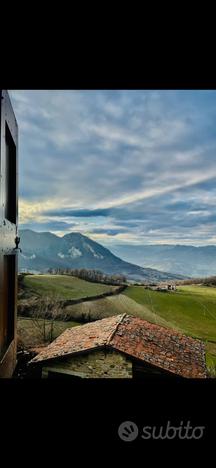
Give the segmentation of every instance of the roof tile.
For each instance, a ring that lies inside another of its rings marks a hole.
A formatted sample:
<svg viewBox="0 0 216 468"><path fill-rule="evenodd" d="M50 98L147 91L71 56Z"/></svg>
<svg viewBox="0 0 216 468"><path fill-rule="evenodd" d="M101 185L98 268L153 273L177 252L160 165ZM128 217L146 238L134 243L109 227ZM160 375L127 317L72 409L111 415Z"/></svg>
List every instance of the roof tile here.
<svg viewBox="0 0 216 468"><path fill-rule="evenodd" d="M63 356L86 352L99 347L108 347L161 368L167 371L181 376L195 378L205 378L207 375L205 361L205 349L204 344L200 341L184 335L176 331L153 324L136 317L125 314L111 317L68 329L35 357L30 363L41 362Z"/></svg>

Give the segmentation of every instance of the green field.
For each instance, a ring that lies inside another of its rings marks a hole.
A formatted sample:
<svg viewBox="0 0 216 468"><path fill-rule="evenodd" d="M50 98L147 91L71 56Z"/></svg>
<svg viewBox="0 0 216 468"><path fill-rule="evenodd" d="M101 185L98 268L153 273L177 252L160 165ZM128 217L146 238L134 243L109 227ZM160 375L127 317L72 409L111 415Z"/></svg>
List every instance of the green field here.
<svg viewBox="0 0 216 468"><path fill-rule="evenodd" d="M138 304L148 308L152 312L155 323L159 324L162 317L166 322L165 326L172 327L186 334L204 341L206 345L206 360L207 366L212 376L216 376L216 288L210 287L206 287L195 285L177 287L176 292L164 292L154 291L134 286L129 287L123 294L132 299ZM153 322L151 318L146 317L145 311L143 311L143 319Z"/></svg>
<svg viewBox="0 0 216 468"><path fill-rule="evenodd" d="M208 368L210 372L213 377L216 377L216 343L207 342L206 345L206 363Z"/></svg>
<svg viewBox="0 0 216 468"><path fill-rule="evenodd" d="M172 326L181 330L185 333L200 339L211 341L216 343L216 288L206 287L202 287L194 285L178 287L176 292L162 292L154 291L134 286L128 288L125 292L126 295L138 303L146 307L155 314L155 317L159 316L171 324Z"/></svg>
<svg viewBox="0 0 216 468"><path fill-rule="evenodd" d="M62 275L26 275L23 280L23 284L25 288L27 288L28 292L40 296L50 296L58 298L62 300L73 299L79 299L83 297L89 297L102 294L103 293L115 290L117 287L108 285L88 282L78 278L70 276Z"/></svg>
<svg viewBox="0 0 216 468"><path fill-rule="evenodd" d="M169 323L161 317L159 315L157 316L149 309L145 306L139 304L132 299L125 295L121 293L121 294L111 296L91 301L85 301L79 304L75 304L66 306L64 310L71 319L79 321L80 320L88 321L91 320L98 320L107 317L126 313L127 314L136 316L144 319L150 322L156 323L162 326L169 327L173 325Z"/></svg>

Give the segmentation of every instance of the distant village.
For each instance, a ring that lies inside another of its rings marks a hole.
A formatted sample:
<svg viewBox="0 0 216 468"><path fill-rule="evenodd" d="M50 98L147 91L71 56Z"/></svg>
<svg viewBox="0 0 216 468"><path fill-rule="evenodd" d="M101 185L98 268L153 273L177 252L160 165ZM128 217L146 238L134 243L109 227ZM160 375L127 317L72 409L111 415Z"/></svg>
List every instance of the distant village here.
<svg viewBox="0 0 216 468"><path fill-rule="evenodd" d="M152 284L145 286L147 289L151 289L152 290L165 292L170 291L176 291L176 284L166 283L160 283L158 284Z"/></svg>
<svg viewBox="0 0 216 468"><path fill-rule="evenodd" d="M128 284L132 284L135 286L139 286L144 288L145 289L162 292L172 292L177 290L177 286L176 282L165 282L156 283L148 282L142 283L144 282L139 282L128 280L127 281Z"/></svg>

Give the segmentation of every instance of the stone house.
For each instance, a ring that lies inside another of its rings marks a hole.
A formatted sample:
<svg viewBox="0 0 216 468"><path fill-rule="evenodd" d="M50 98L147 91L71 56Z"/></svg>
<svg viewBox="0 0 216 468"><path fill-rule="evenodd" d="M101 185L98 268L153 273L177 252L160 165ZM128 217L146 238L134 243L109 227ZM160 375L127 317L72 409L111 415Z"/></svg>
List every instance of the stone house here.
<svg viewBox="0 0 216 468"><path fill-rule="evenodd" d="M124 314L107 318L65 330L60 336L28 363L36 369L40 368L42 378L51 378L58 377L74 379L87 378L143 378L150 376L184 377L189 378L207 378L205 359L205 351L204 344L200 341L183 335L176 331L159 326L133 316Z"/></svg>

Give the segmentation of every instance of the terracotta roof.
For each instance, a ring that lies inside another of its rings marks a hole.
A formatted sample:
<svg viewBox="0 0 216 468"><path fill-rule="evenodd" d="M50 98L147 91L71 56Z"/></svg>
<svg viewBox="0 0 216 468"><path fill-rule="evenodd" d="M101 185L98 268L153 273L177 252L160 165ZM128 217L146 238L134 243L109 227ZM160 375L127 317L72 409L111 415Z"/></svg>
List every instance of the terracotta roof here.
<svg viewBox="0 0 216 468"><path fill-rule="evenodd" d="M126 315L110 342L110 346L115 349L134 357L145 361L158 367L185 377L196 378L202 378L206 377L205 355L205 345L200 341L184 335L174 330L159 326L145 321L139 318Z"/></svg>
<svg viewBox="0 0 216 468"><path fill-rule="evenodd" d="M195 378L205 378L207 375L205 361L205 345L200 341L184 335L174 330L162 327L148 322L136 317L125 314L107 318L76 327L68 329L64 332L53 342L33 359L32 363L40 362L62 356L75 354L95 349L99 347L108 347L168 371L184 377Z"/></svg>
<svg viewBox="0 0 216 468"><path fill-rule="evenodd" d="M109 340L123 316L120 315L108 318L85 324L85 325L73 327L65 330L63 333L34 358L31 362L37 362L62 356L86 351L105 346Z"/></svg>

